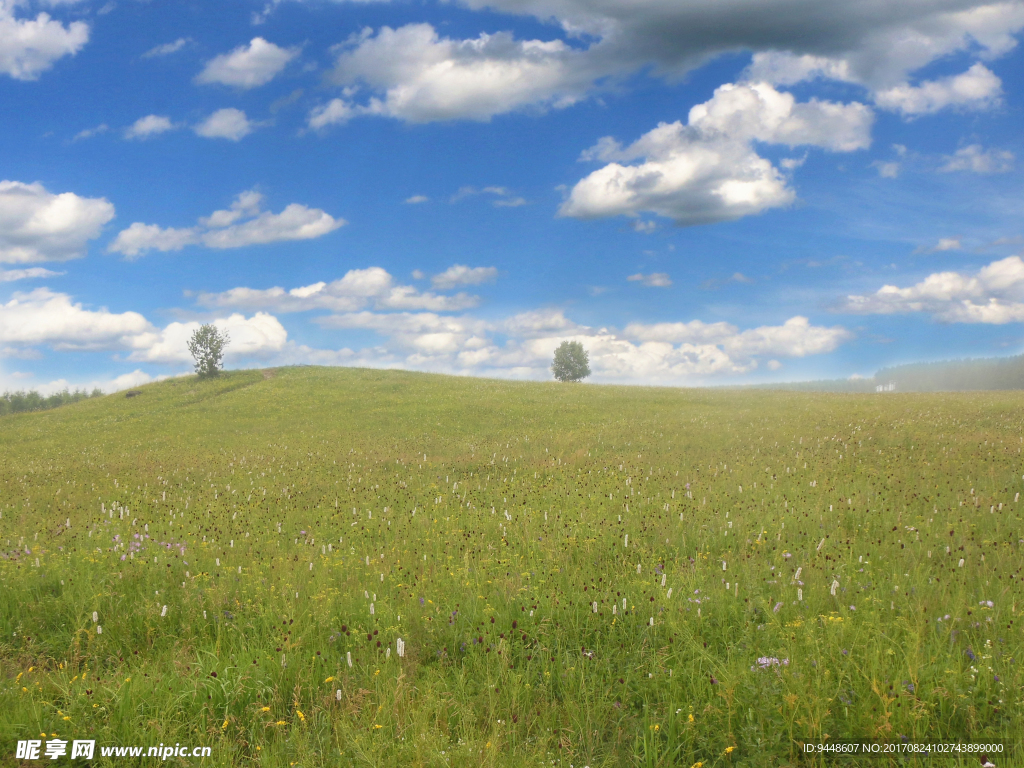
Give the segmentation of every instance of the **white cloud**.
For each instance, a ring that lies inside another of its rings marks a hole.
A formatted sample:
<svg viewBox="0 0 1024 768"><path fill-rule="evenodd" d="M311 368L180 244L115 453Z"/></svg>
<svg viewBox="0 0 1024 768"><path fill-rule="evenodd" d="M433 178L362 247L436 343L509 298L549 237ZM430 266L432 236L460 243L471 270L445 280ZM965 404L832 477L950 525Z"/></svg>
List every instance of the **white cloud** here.
<svg viewBox="0 0 1024 768"><path fill-rule="evenodd" d="M604 75L621 74L652 64L654 73L677 78L720 54L746 50L755 54L749 72L750 80L789 84L812 78L826 78L858 83L877 93L907 84L911 75L929 64L956 53L988 60L1005 54L1017 44L1015 35L1024 25L1024 4L1018 0L917 0L911 3L822 3L818 0L717 0L601 2L590 0L463 0L468 7L531 15L542 21L557 20L569 36L599 40L582 54L575 70L596 71Z"/></svg>
<svg viewBox="0 0 1024 768"><path fill-rule="evenodd" d="M121 350L129 352L128 359L141 362L178 364L191 361L186 343L200 322L174 322L162 329L154 327L144 316L136 312L114 313L105 308L89 309L73 301L69 295L40 288L26 293L16 293L7 304L0 304L0 348L10 344L14 350L29 350L34 346L47 345L58 351L85 350ZM287 332L274 315L258 312L249 318L237 313L210 321L231 336L225 354L225 360L258 358L280 352L287 341Z"/></svg>
<svg viewBox="0 0 1024 768"><path fill-rule="evenodd" d="M233 314L226 318L215 319L213 323L219 330L228 334L230 340L225 350L225 361L243 358L266 357L282 350L287 340L287 332L275 316L263 312L257 312L249 319L240 314ZM132 351L128 358L134 361L157 363L186 363L192 360L186 344L193 334L202 324L194 321L185 323L173 322L158 332L140 335L131 341Z"/></svg>
<svg viewBox="0 0 1024 768"><path fill-rule="evenodd" d="M180 50L191 42L191 38L182 37L172 42L156 46L142 54L141 58L151 58L167 56Z"/></svg>
<svg viewBox="0 0 1024 768"><path fill-rule="evenodd" d="M962 250L962 245L960 237L951 237L949 238L941 238L936 245L934 249L936 251Z"/></svg>
<svg viewBox="0 0 1024 768"><path fill-rule="evenodd" d="M914 86L905 83L876 93L875 102L881 107L899 112L906 116L915 116L934 113L951 106L974 109L987 109L999 104L1002 91L1002 81L981 63L975 63L965 73L927 82Z"/></svg>
<svg viewBox="0 0 1024 768"><path fill-rule="evenodd" d="M14 11L19 4L18 0L0 0L0 72L18 80L29 81L37 79L41 73L51 68L56 61L67 55L75 55L89 40L89 27L84 21L71 22L66 26L53 19L46 13L40 13L33 19L16 19Z"/></svg>
<svg viewBox="0 0 1024 768"><path fill-rule="evenodd" d="M211 248L225 249L292 240L310 239L322 236L346 224L345 220L333 217L322 210L293 203L277 214L261 210L262 195L251 190L239 194L229 209L216 211L208 217L201 218L198 225L190 228L163 228L138 222L121 231L107 250L135 258L150 250L168 251L179 250L188 245L201 244Z"/></svg>
<svg viewBox="0 0 1024 768"><path fill-rule="evenodd" d="M151 114L138 119L129 127L125 129L124 136L128 139L144 139L170 131L175 129L176 127L168 117Z"/></svg>
<svg viewBox="0 0 1024 768"><path fill-rule="evenodd" d="M835 151L851 151L869 146L873 113L860 103L842 104L812 100L798 104L791 94L779 92L765 82L739 85L727 84L717 89L712 99L691 109L687 123L662 123L625 149L608 136L582 155L583 160L613 161L578 182L560 209L560 215L581 218L639 214L647 210L673 219L678 225L694 225L735 219L792 203L796 199L783 174L754 150L753 141L793 146L812 145ZM622 164L639 159L639 164Z"/></svg>
<svg viewBox="0 0 1024 768"><path fill-rule="evenodd" d="M224 138L236 142L253 131L253 123L249 121L244 111L234 108L225 108L216 111L195 127L195 133L200 136L208 138Z"/></svg>
<svg viewBox="0 0 1024 768"><path fill-rule="evenodd" d="M595 380L674 384L694 383L710 377L741 374L757 369L764 357L799 357L830 352L852 336L845 328L812 326L805 317L795 317L780 326L764 326L743 331L727 323L705 324L699 321L651 325L633 324L620 333L578 325L558 310L537 310L494 321L484 321L467 316L448 317L430 313L401 313L349 312L318 319L324 328L373 330L388 340L379 348L387 352L387 365L442 372L522 378L550 379L549 367L554 350L562 340L579 340L588 350ZM492 337L500 333L507 339L500 345ZM778 361L766 360L765 364L774 371Z"/></svg>
<svg viewBox="0 0 1024 768"><path fill-rule="evenodd" d="M64 273L36 267L34 268L7 270L0 269L0 283L7 282L11 282L24 279L32 279L52 277L63 275Z"/></svg>
<svg viewBox="0 0 1024 768"><path fill-rule="evenodd" d="M488 120L493 116L529 106L539 108L568 106L585 97L594 75L585 64L581 52L561 41L517 40L509 33L482 34L476 39L458 40L440 37L430 24L411 24L395 29L383 27L375 34L369 29L339 47L332 81L349 89L346 99L336 99L310 113L309 124L315 129L341 123L359 115L380 115L417 123L461 119ZM372 94L360 105L351 98L363 86Z"/></svg>
<svg viewBox="0 0 1024 768"><path fill-rule="evenodd" d="M480 195L489 195L498 198L491 201L494 207L517 207L528 204L526 199L515 195L508 188L500 186L490 186L479 189L472 186L463 186L449 199L449 203L455 203L465 198Z"/></svg>
<svg viewBox="0 0 1024 768"><path fill-rule="evenodd" d="M414 195L403 201L408 204L420 204L425 203L429 201L429 197L422 195Z"/></svg>
<svg viewBox="0 0 1024 768"><path fill-rule="evenodd" d="M672 285L672 281L667 273L654 273L647 275L638 273L627 277L628 281L640 282L647 287L668 287Z"/></svg>
<svg viewBox="0 0 1024 768"><path fill-rule="evenodd" d="M893 179L898 178L901 167L901 163L894 161L873 161L871 166L877 168L879 175L883 178L888 178Z"/></svg>
<svg viewBox="0 0 1024 768"><path fill-rule="evenodd" d="M150 323L141 315L134 312L112 313L105 309L93 310L84 309L80 303L73 303L70 296L43 288L26 293L16 293L8 303L0 305L0 344L15 344L24 345L49 344L56 349L77 349L104 348L129 345L131 339L150 330Z"/></svg>
<svg viewBox="0 0 1024 768"><path fill-rule="evenodd" d="M460 285L476 285L491 282L497 279L498 271L496 267L481 267L471 268L465 265L454 264L444 272L432 277L431 284L435 289L448 290Z"/></svg>
<svg viewBox="0 0 1024 768"><path fill-rule="evenodd" d="M109 130L109 126L105 123L104 123L89 129L84 129L74 136L71 141L74 142L90 138L97 135L103 134Z"/></svg>
<svg viewBox="0 0 1024 768"><path fill-rule="evenodd" d="M300 53L298 48L285 49L277 46L260 37L251 40L248 46L242 45L228 53L220 55L209 61L203 70L196 78L196 82L202 84L211 84L216 83L248 89L263 85L271 80L293 59Z"/></svg>
<svg viewBox="0 0 1024 768"><path fill-rule="evenodd" d="M983 174L1008 172L1013 169L1015 161L1014 153L1004 150L985 150L980 144L973 144L957 150L952 156L944 156L945 164L938 169L942 172L950 172L965 171Z"/></svg>
<svg viewBox="0 0 1024 768"><path fill-rule="evenodd" d="M788 28L794 39L779 44L750 46L755 52L749 72L751 77L781 84L790 84L814 78L832 79L862 84L880 94L892 89L908 89L909 76L932 62L959 51L990 59L1003 55L1016 45L1014 34L1024 27L1024 5L1019 2L964 2L953 8L947 3L926 0L913 5L863 7L835 6L829 8L830 19L808 17ZM797 36L818 25L824 26L800 41ZM770 12L774 3L762 3L763 10ZM918 93L912 100L924 97L925 93ZM842 32L838 24L848 25Z"/></svg>
<svg viewBox="0 0 1024 768"><path fill-rule="evenodd" d="M914 115L946 107L985 108L998 95L989 76L974 67L962 76L911 86L911 76L933 62L958 53L986 61L1005 54L1017 44L1016 35L1024 26L1024 4L1019 0L922 0L912 3L834 3L823 6L819 0L717 0L602 2L587 0L463 0L469 8L531 15L544 22L557 20L568 38L586 42L588 47L571 46L561 41L517 40L507 32L463 40L443 38L427 23L364 31L339 47L334 80L347 89L344 95L312 111L309 126L318 129L363 115L385 115L413 122L460 119L486 119L515 109L565 106L582 100L596 89L645 68L654 75L676 79L718 55L745 51L753 53L748 79L783 85L819 77L861 84L892 108ZM360 89L369 91L369 97L355 101Z"/></svg>
<svg viewBox="0 0 1024 768"><path fill-rule="evenodd" d="M3 179L0 183L0 263L29 263L47 261L63 261L84 255L87 241L98 237L103 226L114 217L114 206L104 198L85 198L69 192L55 194L49 192L39 183L28 184Z"/></svg>
<svg viewBox="0 0 1024 768"><path fill-rule="evenodd" d="M1024 321L1024 261L1017 255L989 263L973 275L950 271L930 274L923 280L905 289L887 284L871 295L848 295L838 311L862 314L879 314L928 313L935 319L948 322L999 324Z"/></svg>
<svg viewBox="0 0 1024 768"><path fill-rule="evenodd" d="M395 285L393 278L387 271L379 267L349 270L345 276L330 283L320 282L289 290L279 287L267 289L236 288L220 293L202 293L196 298L200 305L213 308L262 309L280 313L301 312L320 309L336 312L351 312L371 306L377 309L393 309L447 311L457 311L477 306L479 298L462 293L452 296L444 296L429 292L421 292L410 286Z"/></svg>

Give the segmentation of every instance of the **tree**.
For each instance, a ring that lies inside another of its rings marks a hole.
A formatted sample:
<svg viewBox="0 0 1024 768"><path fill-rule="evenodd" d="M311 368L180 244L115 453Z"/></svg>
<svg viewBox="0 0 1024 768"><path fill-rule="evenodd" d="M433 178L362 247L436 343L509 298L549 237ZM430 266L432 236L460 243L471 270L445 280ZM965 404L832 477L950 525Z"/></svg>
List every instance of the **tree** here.
<svg viewBox="0 0 1024 768"><path fill-rule="evenodd" d="M200 378L212 377L218 375L221 369L224 350L230 340L229 335L225 332L221 332L212 324L204 324L194 332L188 343L188 348L195 361L195 369Z"/></svg>
<svg viewBox="0 0 1024 768"><path fill-rule="evenodd" d="M552 369L555 378L562 382L578 382L590 375L589 356L580 341L563 341L555 351Z"/></svg>

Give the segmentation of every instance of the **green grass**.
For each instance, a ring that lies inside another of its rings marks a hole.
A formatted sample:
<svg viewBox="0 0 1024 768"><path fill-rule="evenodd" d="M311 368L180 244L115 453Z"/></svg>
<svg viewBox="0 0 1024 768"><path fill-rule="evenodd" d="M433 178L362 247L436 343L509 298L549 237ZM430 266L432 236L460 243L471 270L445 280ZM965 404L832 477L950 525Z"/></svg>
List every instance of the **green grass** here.
<svg viewBox="0 0 1024 768"><path fill-rule="evenodd" d="M1020 615L1023 393L848 395L629 388L505 382L356 369L297 368L229 373L216 380L176 379L144 387L142 396L95 398L49 412L4 417L0 425L0 741L4 764L13 764L17 740L95 738L99 746L209 745L208 759L168 758L167 765L266 766L679 766L888 765L899 761L829 761L801 756L801 742L841 738L1004 743L1009 753L991 756L999 768L1024 763ZM977 757L932 759L928 766L978 765ZM96 765L133 764L97 753Z"/></svg>

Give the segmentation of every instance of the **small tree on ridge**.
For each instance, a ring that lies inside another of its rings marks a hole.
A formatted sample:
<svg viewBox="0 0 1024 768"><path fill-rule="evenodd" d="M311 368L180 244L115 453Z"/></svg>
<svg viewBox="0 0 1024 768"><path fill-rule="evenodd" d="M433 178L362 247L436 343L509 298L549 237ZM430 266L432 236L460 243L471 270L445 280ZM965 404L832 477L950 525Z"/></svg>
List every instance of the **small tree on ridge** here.
<svg viewBox="0 0 1024 768"><path fill-rule="evenodd" d="M201 379L218 375L222 366L222 360L225 348L230 340L228 332L221 332L212 324L204 324L194 332L188 343L188 348L195 361L195 370Z"/></svg>
<svg viewBox="0 0 1024 768"><path fill-rule="evenodd" d="M580 341L563 341L555 351L553 363L551 368L555 378L562 382L578 382L590 375L589 356Z"/></svg>

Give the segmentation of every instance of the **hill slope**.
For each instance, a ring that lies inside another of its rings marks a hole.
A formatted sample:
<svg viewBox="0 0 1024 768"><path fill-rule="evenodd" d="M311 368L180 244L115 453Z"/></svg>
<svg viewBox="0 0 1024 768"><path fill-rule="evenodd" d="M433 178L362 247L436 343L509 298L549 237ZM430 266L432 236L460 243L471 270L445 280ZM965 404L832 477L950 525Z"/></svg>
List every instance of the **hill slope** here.
<svg viewBox="0 0 1024 768"><path fill-rule="evenodd" d="M927 741L1007 741L1006 765L1024 758L1011 736L1024 728L1022 640L1014 628L1020 589L1023 393L870 396L520 383L358 369L294 368L230 373L214 381L178 379L142 387L142 395L95 398L52 411L5 417L0 433L0 702L0 729L12 743L43 732L108 746L178 744L211 749L204 765L551 765L774 765L796 761L803 739L878 737Z"/></svg>

